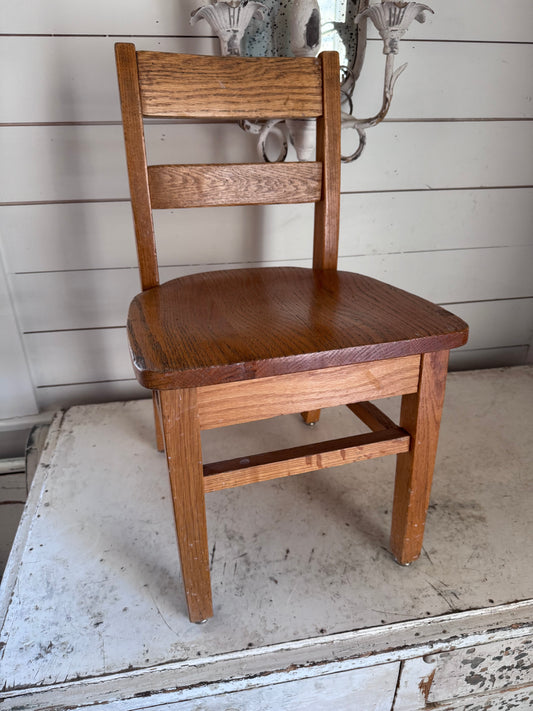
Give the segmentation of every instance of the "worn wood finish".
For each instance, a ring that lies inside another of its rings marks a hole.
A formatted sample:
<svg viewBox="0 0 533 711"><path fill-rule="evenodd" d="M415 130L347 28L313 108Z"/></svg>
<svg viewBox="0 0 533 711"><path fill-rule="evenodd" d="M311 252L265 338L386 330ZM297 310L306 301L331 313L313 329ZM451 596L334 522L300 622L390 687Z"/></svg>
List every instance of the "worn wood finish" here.
<svg viewBox="0 0 533 711"><path fill-rule="evenodd" d="M448 352L444 350L433 353L427 353L422 356L418 391L414 394L403 395L399 425L412 435L410 452L398 455L394 495L391 536L391 549L399 564L407 564L419 557L422 547L426 514L429 502L433 472L437 448L448 362Z"/></svg>
<svg viewBox="0 0 533 711"><path fill-rule="evenodd" d="M117 69L123 124L131 199L135 229L137 251L142 288L147 289L159 284L159 278L154 230L149 195L149 191L141 100L138 79L135 48L133 44L122 44L115 45Z"/></svg>
<svg viewBox="0 0 533 711"><path fill-rule="evenodd" d="M275 203L280 204L315 202L320 201L322 182L322 164L310 162L306 163L218 165L173 165L149 166L148 171L152 208L156 209L198 207L225 205L254 205Z"/></svg>
<svg viewBox="0 0 533 711"><path fill-rule="evenodd" d="M222 426L263 419L308 410L317 410L318 406L330 407L356 400L376 399L408 393L415 393L418 385L420 357L415 355L405 357L283 375L207 386L198 389L198 405L201 430L210 429Z"/></svg>
<svg viewBox="0 0 533 711"><path fill-rule="evenodd" d="M164 117L239 119L246 117L251 120L261 119L318 117L322 112L322 80L321 61L314 58L263 58L225 57L222 64L217 57L142 51L137 53L143 110L144 115Z"/></svg>
<svg viewBox="0 0 533 711"><path fill-rule="evenodd" d="M316 161L321 161L324 167L322 191L322 200L315 205L315 217L313 251L313 268L318 269L336 269L338 256L338 243L340 212L340 193L341 171L340 157L341 147L340 110L339 59L337 54L332 52L323 54L323 63L324 77L323 81L324 101L323 113L317 121Z"/></svg>
<svg viewBox="0 0 533 711"><path fill-rule="evenodd" d="M343 438L272 452L208 464L204 465L204 486L206 493L230 487L234 487L267 480L304 473L369 459L409 451L410 435L395 429Z"/></svg>
<svg viewBox="0 0 533 711"><path fill-rule="evenodd" d="M179 391L164 391L159 394L160 400L165 449L170 480L181 566L190 620L194 622L200 622L212 616L213 612L212 608L203 478L201 445L196 393L195 388Z"/></svg>
<svg viewBox="0 0 533 711"><path fill-rule="evenodd" d="M467 337L467 326L461 319L424 300L366 276L346 272L318 271L292 267L216 271L183 277L138 295L130 306L128 325L130 344L136 377L143 386L156 389L195 386L250 379L374 360L393 358L463 345Z"/></svg>
<svg viewBox="0 0 533 711"><path fill-rule="evenodd" d="M375 405L370 402L360 402L349 404L346 406L365 424L373 431L376 432L397 427L397 425Z"/></svg>

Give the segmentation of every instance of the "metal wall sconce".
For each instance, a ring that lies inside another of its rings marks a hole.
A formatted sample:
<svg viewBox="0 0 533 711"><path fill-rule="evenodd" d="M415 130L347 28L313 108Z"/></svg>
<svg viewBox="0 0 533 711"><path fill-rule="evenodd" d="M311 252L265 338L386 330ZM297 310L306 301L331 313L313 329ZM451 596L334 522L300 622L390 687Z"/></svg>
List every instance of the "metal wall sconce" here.
<svg viewBox="0 0 533 711"><path fill-rule="evenodd" d="M343 162L352 162L360 156L366 144L366 130L380 123L389 111L396 81L407 65L394 69L395 56L399 50L399 43L412 21L425 22L425 13L434 11L423 3L386 0L371 5L369 0L265 0L258 2L248 0L212 0L211 4L204 4L191 14L191 25L204 18L219 38L222 55L267 56L315 56L320 49L337 49L341 57L341 70L342 120L343 128L355 129L359 140L356 151L342 158ZM284 161L288 150L287 132L295 148L299 160L314 160L314 129L312 120L288 121L242 122L240 127L258 137L258 152L261 159L270 162ZM382 106L378 113L371 118L359 119L353 115L353 92L364 61L367 19L371 20L383 40L383 52L386 56ZM273 157L267 154L267 141L272 144L272 137L279 144L278 154Z"/></svg>

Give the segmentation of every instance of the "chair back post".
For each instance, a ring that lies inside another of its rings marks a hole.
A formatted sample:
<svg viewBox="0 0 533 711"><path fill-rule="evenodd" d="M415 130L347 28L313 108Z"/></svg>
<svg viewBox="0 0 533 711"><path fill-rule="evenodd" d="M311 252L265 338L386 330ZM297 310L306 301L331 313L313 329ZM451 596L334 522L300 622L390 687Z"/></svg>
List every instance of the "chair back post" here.
<svg viewBox="0 0 533 711"><path fill-rule="evenodd" d="M315 204L314 244L313 249L313 269L332 270L337 269L340 207L341 154L340 137L341 122L340 71L338 53L329 51L321 53L322 71L323 110L317 122L317 137L316 160L323 164L322 199Z"/></svg>
<svg viewBox="0 0 533 711"><path fill-rule="evenodd" d="M148 177L141 98L140 93L135 45L131 43L118 43L115 47L117 69L129 181L141 283L143 291L159 285L159 276Z"/></svg>

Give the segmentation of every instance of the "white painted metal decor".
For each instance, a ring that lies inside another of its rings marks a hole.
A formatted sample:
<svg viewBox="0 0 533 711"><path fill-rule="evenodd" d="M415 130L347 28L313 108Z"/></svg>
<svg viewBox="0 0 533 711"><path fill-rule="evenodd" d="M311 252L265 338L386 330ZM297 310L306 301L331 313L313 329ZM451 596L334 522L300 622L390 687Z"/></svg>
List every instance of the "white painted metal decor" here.
<svg viewBox="0 0 533 711"><path fill-rule="evenodd" d="M222 56L239 56L241 52L241 42L247 27L254 16L263 19L264 4L257 2L249 2L249 0L216 0L215 5L205 5L200 7L191 14L191 24L195 24L200 19L206 19L219 38Z"/></svg>
<svg viewBox="0 0 533 711"><path fill-rule="evenodd" d="M380 123L389 111L396 81L408 64L394 70L394 56L399 52L399 42L414 19L423 24L426 12L434 13L430 7L422 3L385 0L369 6L369 0L331 2L327 0L295 0L291 3L281 0L265 0L268 4L243 0L215 0L214 4L204 5L193 11L191 18L192 25L201 19L207 20L220 40L222 55L261 54L274 55L315 56L321 48L322 25L329 41L335 36L334 48L341 44L343 58L341 84L343 108L342 117L343 127L356 129L360 141L355 151L341 159L345 162L352 162L360 156L366 144L366 130ZM354 117L352 95L363 63L366 41L366 21L369 17L383 40L386 59L382 106L378 113L371 118L359 119ZM242 122L243 129L258 136L258 153L263 160L271 162L283 161L287 154L287 141L283 129L285 125L300 161L314 160L314 124L311 120L254 122ZM256 29L251 24L253 19L270 22L268 32L255 39ZM266 144L273 136L280 146L274 158L268 156ZM247 31L249 36L244 53L241 46Z"/></svg>

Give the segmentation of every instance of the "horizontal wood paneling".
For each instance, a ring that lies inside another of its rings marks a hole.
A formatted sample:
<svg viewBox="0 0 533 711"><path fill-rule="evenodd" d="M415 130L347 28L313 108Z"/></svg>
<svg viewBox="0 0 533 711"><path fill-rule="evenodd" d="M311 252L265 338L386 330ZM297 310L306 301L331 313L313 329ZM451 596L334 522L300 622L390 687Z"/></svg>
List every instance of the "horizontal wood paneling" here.
<svg viewBox="0 0 533 711"><path fill-rule="evenodd" d="M26 335L24 339L28 353L31 372L36 386L65 384L88 383L92 381L100 381L132 379L133 372L129 357L126 328L112 328L71 331L49 332ZM68 358L58 357L59 354L68 354Z"/></svg>
<svg viewBox="0 0 533 711"><path fill-rule="evenodd" d="M132 41L127 37L5 37L0 44L0 60L4 66L10 65L17 66L17 72L3 72L0 78L0 90L4 99L0 107L0 123L119 121L121 117L119 103L114 51L114 44L119 41ZM217 52L217 40L212 38L178 37L174 38L135 38L137 49L145 49L200 54L212 54ZM32 91L28 93L28 86L32 86Z"/></svg>
<svg viewBox="0 0 533 711"><path fill-rule="evenodd" d="M94 380L98 381L133 378L133 371L129 359L125 327L115 328L101 328L25 334L24 341L28 352L35 383L39 386L80 383ZM470 328L469 344L453 353L477 353L484 350L497 350L503 341L511 347L525 349L532 330L533 299L453 305L447 308L468 321ZM459 361L475 362L475 357L460 355ZM57 356L61 353L68 353L68 360Z"/></svg>
<svg viewBox="0 0 533 711"><path fill-rule="evenodd" d="M151 398L151 392L139 385L135 379L129 380L87 383L52 387L41 387L36 389L36 397L40 412L54 410L74 405L131 400L143 398Z"/></svg>
<svg viewBox="0 0 533 711"><path fill-rule="evenodd" d="M167 0L114 0L94 0L90 4L74 3L70 0L26 0L22 2L6 3L2 9L1 32L9 34L60 34L189 35L210 34L208 23L200 22L191 27L189 21L190 13L199 6L198 0L180 0L174 3ZM429 3L435 12L435 16L429 16L423 25L413 21L407 37L426 39L450 39L517 42L531 42L531 30L533 26L533 7L530 0L505 0L505 5L499 0L433 0ZM377 34L372 29L371 36Z"/></svg>
<svg viewBox="0 0 533 711"><path fill-rule="evenodd" d="M528 346L507 346L503 347L484 349L459 349L450 353L450 370L454 371L467 370L473 370L483 368L491 368L510 367L524 365L528 351Z"/></svg>
<svg viewBox="0 0 533 711"><path fill-rule="evenodd" d="M122 129L121 125L82 125L48 126L21 126L5 127L0 130L0 151L4 158L0 168L0 193L3 202L97 199L121 199L129 197ZM219 162L254 162L256 154L254 137L244 133L235 125L222 124L218 125L156 125L147 127L147 149L152 163L160 163L182 161L186 163Z"/></svg>
<svg viewBox="0 0 533 711"><path fill-rule="evenodd" d="M470 333L468 343L461 351L466 350L471 351L477 349L498 348L503 342L515 346L522 346L528 344L533 334L533 298L496 301L476 302L445 305L446 308L465 320L470 326Z"/></svg>
<svg viewBox="0 0 533 711"><path fill-rule="evenodd" d="M533 45L507 45L503 52L500 44L446 42L411 42L403 39L395 65L398 67L407 61L408 67L399 79L394 91L394 97L387 120L444 118L449 119L472 118L529 118L533 117L532 86L525 78L525 68L533 65ZM381 108L383 75L385 64L381 41L368 43L364 66L354 92L354 115L361 118L375 115Z"/></svg>
<svg viewBox="0 0 533 711"><path fill-rule="evenodd" d="M469 301L533 297L533 246L472 250L401 253L385 255L366 255L355 257L341 257L338 268L365 274L410 291L437 303L459 303ZM109 327L122 325L125 321L129 302L140 289L137 269L73 271L13 275L12 282L21 327L24 332L63 329ZM161 274L162 281L207 269L193 265L162 268ZM291 266L311 266L311 259L291 262ZM223 265L208 265L207 270L219 268ZM243 264L233 264L232 267L251 266ZM263 266L275 266L271 262Z"/></svg>
<svg viewBox="0 0 533 711"><path fill-rule="evenodd" d="M384 123L374 128L369 136L367 146L361 157L356 163L343 165L342 186L343 191L367 190L428 188L533 185L533 162L529 159L533 148L533 122L497 122L472 122ZM347 149L343 153L352 153L353 145Z"/></svg>
<svg viewBox="0 0 533 711"><path fill-rule="evenodd" d="M413 22L409 28L407 37L425 40L446 40L453 39L465 41L522 42L530 42L533 25L533 7L530 0L505 0L505 4L497 0L436 0L432 0L428 4L434 11L434 15L426 13L426 23ZM377 37L377 31L371 27L369 33L369 37Z"/></svg>
<svg viewBox="0 0 533 711"><path fill-rule="evenodd" d="M170 35L193 35L210 34L209 25L201 21L192 27L189 21L191 12L198 7L198 0L180 0L176 3L168 0L114 0L110 3L106 0L94 0L89 4L64 0L47 0L46 4L38 0L26 0L22 2L6 3L2 10L1 32L11 34L57 34Z"/></svg>
<svg viewBox="0 0 533 711"><path fill-rule="evenodd" d="M342 187L344 191L367 191L461 187L533 185L533 162L529 159L533 148L533 122L490 122L414 123L384 123L372 130L372 137L359 162L342 166ZM0 168L0 192L3 202L122 199L128 197L128 189L121 127L117 125L87 125L83 126L58 126L4 127L0 132L0 148L3 158ZM232 125L182 125L150 125L147 130L147 143L151 162L246 162L255 160L254 138ZM424 156L423 162L414 160L414 156Z"/></svg>
<svg viewBox="0 0 533 711"><path fill-rule="evenodd" d="M431 191L363 194L346 194L341 197L340 255L382 253L533 244L533 189L506 189L500 190ZM0 208L0 224L7 267L10 272L20 272L127 267L136 267L131 209L128 202L105 203L90 203L5 206ZM192 209L179 211L158 211L155 216L159 258L162 264L205 264L243 261L248 262L301 259L311 256L313 205L296 206Z"/></svg>
<svg viewBox="0 0 533 711"><path fill-rule="evenodd" d="M503 52L501 45L448 42L419 43L403 40L397 64L408 62L409 67L399 80L388 119L532 117L531 86L524 78L525 67L533 65L533 45L508 45ZM113 46L116 41L132 39L112 37L5 37L0 44L0 60L3 65L17 65L17 72L4 72L0 77L0 91L4 99L0 106L0 123L120 121L120 114ZM382 81L385 60L380 42L369 42L364 67L354 95L355 114L360 117L376 114L381 103ZM138 49L204 54L217 54L217 40L210 38L179 37L175 38L133 38Z"/></svg>

